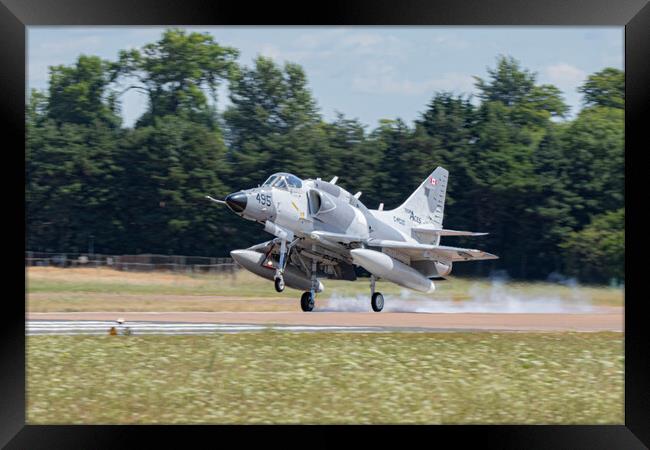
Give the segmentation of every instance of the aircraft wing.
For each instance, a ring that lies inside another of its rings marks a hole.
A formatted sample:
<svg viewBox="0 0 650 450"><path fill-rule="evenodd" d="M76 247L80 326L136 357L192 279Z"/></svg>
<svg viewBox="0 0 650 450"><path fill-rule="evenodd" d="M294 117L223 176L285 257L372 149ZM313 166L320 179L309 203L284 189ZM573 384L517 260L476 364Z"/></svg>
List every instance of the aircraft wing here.
<svg viewBox="0 0 650 450"><path fill-rule="evenodd" d="M317 240L325 240L333 242L342 242L346 243L355 242L359 242L362 240L356 235L352 235L322 231L314 231L310 233L310 238Z"/></svg>
<svg viewBox="0 0 650 450"><path fill-rule="evenodd" d="M424 259L437 259L454 262L478 260L498 259L498 256L479 250L455 247L443 246L406 242L374 239L368 239L367 244L371 246L394 249L403 252L409 256Z"/></svg>
<svg viewBox="0 0 650 450"><path fill-rule="evenodd" d="M412 231L423 234L437 235L444 236L479 236L486 235L489 233L481 232L459 231L455 230L443 229L437 229L433 227L423 226L412 228Z"/></svg>
<svg viewBox="0 0 650 450"><path fill-rule="evenodd" d="M407 250L430 250L439 247L433 245L417 243L399 241L376 239L369 239L366 241L369 246L400 249Z"/></svg>

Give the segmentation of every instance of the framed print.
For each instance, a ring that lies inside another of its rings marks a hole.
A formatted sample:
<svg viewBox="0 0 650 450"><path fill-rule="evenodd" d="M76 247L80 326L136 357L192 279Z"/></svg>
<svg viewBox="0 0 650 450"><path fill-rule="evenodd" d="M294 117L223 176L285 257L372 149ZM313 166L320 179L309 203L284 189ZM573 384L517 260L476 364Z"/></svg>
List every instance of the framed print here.
<svg viewBox="0 0 650 450"><path fill-rule="evenodd" d="M107 447L129 445L134 437L164 443L237 438L250 429L270 435L284 432L305 441L315 433L334 445L337 433L452 440L501 448L644 448L649 444L647 331L638 264L644 194L641 155L648 96L648 27L650 8L645 1L536 3L532 2L335 2L313 8L189 1L181 4L2 0L0 15L3 130L9 139L5 192L22 206L22 215L8 214L7 242L23 226L25 241L12 246L10 268L21 253L26 267L5 279L26 281L7 297L3 327L0 442L8 448Z"/></svg>

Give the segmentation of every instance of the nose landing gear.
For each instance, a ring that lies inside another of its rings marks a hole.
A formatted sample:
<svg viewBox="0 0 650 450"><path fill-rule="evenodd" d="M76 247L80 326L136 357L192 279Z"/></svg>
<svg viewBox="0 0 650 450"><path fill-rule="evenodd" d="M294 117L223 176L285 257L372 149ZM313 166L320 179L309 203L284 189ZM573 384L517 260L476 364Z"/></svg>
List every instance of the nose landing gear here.
<svg viewBox="0 0 650 450"><path fill-rule="evenodd" d="M287 246L287 240L281 237L280 242L280 254L279 263L276 269L274 280L274 284L276 292L283 292L285 288L285 282L283 278L283 274L286 267L288 256L290 252L292 247L299 241L296 239Z"/></svg>
<svg viewBox="0 0 650 450"><path fill-rule="evenodd" d="M277 292L283 292L285 288L285 283L283 278L280 274L280 276L274 279L274 283L275 289Z"/></svg>
<svg viewBox="0 0 650 450"><path fill-rule="evenodd" d="M285 287L285 283L283 278L283 274L285 267L286 262L287 250L286 239L280 239L280 257L279 262L274 278L274 284L276 292L282 292Z"/></svg>

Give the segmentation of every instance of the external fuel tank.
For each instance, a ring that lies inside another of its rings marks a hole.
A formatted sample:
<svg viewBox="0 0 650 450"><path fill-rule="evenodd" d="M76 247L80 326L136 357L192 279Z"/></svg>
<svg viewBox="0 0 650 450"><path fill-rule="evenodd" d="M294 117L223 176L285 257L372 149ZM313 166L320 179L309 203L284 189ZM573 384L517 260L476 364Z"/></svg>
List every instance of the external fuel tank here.
<svg viewBox="0 0 650 450"><path fill-rule="evenodd" d="M399 285L423 292L429 293L435 291L435 286L433 282L411 267L384 253L368 249L354 249L350 251L354 264L361 266L372 274L378 277L383 278Z"/></svg>

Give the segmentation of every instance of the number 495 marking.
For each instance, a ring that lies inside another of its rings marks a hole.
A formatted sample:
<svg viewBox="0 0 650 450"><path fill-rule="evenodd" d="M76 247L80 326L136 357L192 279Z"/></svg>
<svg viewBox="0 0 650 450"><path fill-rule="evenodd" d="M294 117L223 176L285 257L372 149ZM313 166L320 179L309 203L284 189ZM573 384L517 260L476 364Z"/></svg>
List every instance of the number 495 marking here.
<svg viewBox="0 0 650 450"><path fill-rule="evenodd" d="M258 193L256 197L256 199L261 205L266 206L271 206L271 195L269 194L263 194Z"/></svg>

